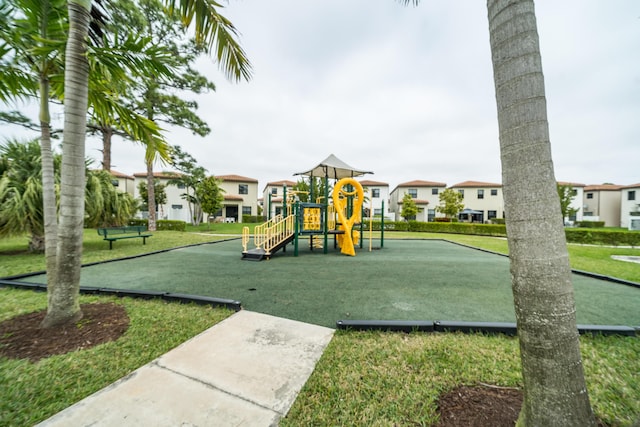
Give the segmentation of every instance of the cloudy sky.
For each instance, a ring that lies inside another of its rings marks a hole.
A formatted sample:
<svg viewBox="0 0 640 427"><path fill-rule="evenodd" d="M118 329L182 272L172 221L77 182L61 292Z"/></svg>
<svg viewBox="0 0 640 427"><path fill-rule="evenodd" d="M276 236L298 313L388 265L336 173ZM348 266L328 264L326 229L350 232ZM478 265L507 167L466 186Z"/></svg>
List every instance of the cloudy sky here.
<svg viewBox="0 0 640 427"><path fill-rule="evenodd" d="M200 114L214 130L205 139L175 128L167 133L168 140L194 156L212 175L237 174L259 179L260 191L269 180L296 179L293 174L313 167L331 153L355 167L375 172L367 178L388 183L391 187L415 179L446 182L449 186L465 180L501 182L496 113L486 7L484 0L424 1L417 7L404 7L392 0L232 0L222 12L241 31L241 42L252 63L255 74L250 82L229 83L210 59L200 60L199 67L217 86L217 91L197 98ZM536 4L556 179L594 185L606 182L629 184L640 182L640 4L636 0L540 0ZM114 169L129 174L144 171L143 150L129 142L116 140L113 152ZM86 155L99 159L99 142L89 141ZM5 125L0 130L7 137L13 132Z"/></svg>

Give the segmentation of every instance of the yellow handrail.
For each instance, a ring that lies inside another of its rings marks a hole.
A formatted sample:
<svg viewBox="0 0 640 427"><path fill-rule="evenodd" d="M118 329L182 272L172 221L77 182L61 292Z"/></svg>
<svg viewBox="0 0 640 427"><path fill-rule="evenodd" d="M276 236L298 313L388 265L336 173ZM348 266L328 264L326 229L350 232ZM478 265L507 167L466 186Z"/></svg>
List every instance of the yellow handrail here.
<svg viewBox="0 0 640 427"><path fill-rule="evenodd" d="M242 235L242 240L243 252L247 252L247 245L249 241L250 237L249 228L248 226L244 226L243 228Z"/></svg>
<svg viewBox="0 0 640 427"><path fill-rule="evenodd" d="M272 249L293 235L295 223L295 215L290 215L284 218L280 214L270 220L254 228L254 243L257 248L262 248L266 254L270 254Z"/></svg>
<svg viewBox="0 0 640 427"><path fill-rule="evenodd" d="M270 227L275 223L282 221L282 215L278 214L266 222L254 228L254 243L258 249L262 247L266 238L266 229Z"/></svg>
<svg viewBox="0 0 640 427"><path fill-rule="evenodd" d="M295 215L290 215L280 221L275 223L270 226L265 228L265 239L263 248L267 254L270 254L272 249L274 248L294 234L295 219Z"/></svg>

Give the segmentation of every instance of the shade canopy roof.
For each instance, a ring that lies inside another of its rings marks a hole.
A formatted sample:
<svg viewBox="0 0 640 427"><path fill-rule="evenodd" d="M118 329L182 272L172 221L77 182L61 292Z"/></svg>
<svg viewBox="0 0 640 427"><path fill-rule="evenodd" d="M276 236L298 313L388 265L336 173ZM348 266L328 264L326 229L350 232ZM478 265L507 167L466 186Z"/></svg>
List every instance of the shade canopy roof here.
<svg viewBox="0 0 640 427"><path fill-rule="evenodd" d="M327 177L331 179L338 179L361 176L367 174L374 174L370 171L359 170L347 164L332 154L316 166L309 170L302 172L295 173L294 175L321 177Z"/></svg>

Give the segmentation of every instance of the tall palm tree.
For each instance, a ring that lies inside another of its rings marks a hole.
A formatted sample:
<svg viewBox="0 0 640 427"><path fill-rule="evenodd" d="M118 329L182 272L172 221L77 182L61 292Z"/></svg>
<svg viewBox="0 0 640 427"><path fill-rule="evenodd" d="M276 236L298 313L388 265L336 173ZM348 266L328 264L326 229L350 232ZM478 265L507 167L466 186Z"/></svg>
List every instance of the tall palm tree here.
<svg viewBox="0 0 640 427"><path fill-rule="evenodd" d="M519 422L522 426L586 426L595 425L584 378L575 314L575 306L569 261L552 160L547 117L544 81L533 0L488 0L487 4L499 128L505 212L514 299L520 347L525 396Z"/></svg>
<svg viewBox="0 0 640 427"><path fill-rule="evenodd" d="M579 346L571 273L551 154L539 41L533 0L487 0L490 40L498 115L507 237L509 247L513 294L520 346L525 398L518 424L522 426L591 426L595 423L587 392ZM418 4L420 0L398 0L405 4Z"/></svg>
<svg viewBox="0 0 640 427"><path fill-rule="evenodd" d="M89 66L86 56L88 30L91 17L92 0L68 0L69 20L69 32L65 57L65 112L58 240L57 253L65 255L58 257L56 266L57 278L55 286L49 289L49 302L46 316L42 323L42 327L52 327L75 321L82 316L78 303L81 262L84 203L82 190L85 176L84 165L86 120L88 101ZM185 25L194 24L196 37L205 43L209 50L215 52L215 56L227 76L235 80L249 79L251 71L246 56L235 39L236 31L231 23L215 10L223 6L211 0L165 0L169 10L179 12Z"/></svg>

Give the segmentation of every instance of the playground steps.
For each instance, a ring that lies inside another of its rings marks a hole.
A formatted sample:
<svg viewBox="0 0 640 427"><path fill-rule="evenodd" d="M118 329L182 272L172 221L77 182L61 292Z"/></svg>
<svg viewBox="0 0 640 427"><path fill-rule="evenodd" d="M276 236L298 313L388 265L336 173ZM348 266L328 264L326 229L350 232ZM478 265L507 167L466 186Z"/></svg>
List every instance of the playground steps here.
<svg viewBox="0 0 640 427"><path fill-rule="evenodd" d="M263 259L264 259L266 253L264 249L260 248L254 248L242 253L242 258L243 260L252 261L259 261Z"/></svg>
<svg viewBox="0 0 640 427"><path fill-rule="evenodd" d="M288 236L283 240L272 248L271 248L269 252L262 248L256 248L248 250L242 254L242 259L250 261L260 261L264 259L270 259L272 255L280 249L285 247L288 243L292 242L295 236L293 235Z"/></svg>

